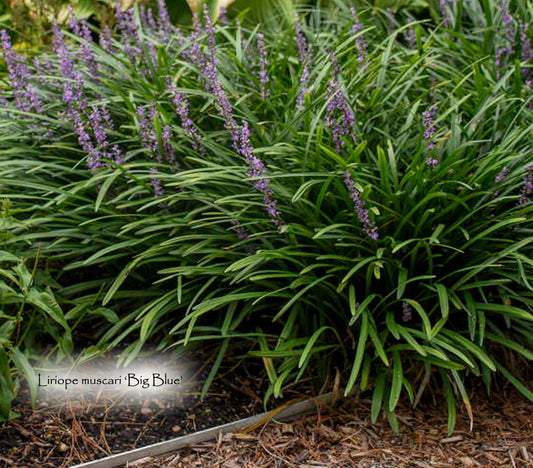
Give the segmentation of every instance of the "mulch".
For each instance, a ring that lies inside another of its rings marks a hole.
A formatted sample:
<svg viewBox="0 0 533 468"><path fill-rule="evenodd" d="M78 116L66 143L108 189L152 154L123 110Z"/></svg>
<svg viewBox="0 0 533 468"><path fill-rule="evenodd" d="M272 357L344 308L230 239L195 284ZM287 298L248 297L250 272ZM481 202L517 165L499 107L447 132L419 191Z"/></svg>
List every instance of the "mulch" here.
<svg viewBox="0 0 533 468"><path fill-rule="evenodd" d="M472 389L473 432L466 411L458 405L457 427L451 437L446 436L447 415L445 399L436 391L425 396L416 409L412 409L407 401L400 400L397 413L400 424L400 436L393 433L384 415L373 426L370 421L371 392L366 392L332 406L320 405L317 415L282 423L273 419L257 430L238 434L219 436L217 440L190 447L164 457L141 460L127 466L144 468L217 467L223 468L250 467L352 467L370 468L437 467L533 467L533 405L510 385L501 385L490 397L478 389ZM261 396L267 383L259 368L249 364L242 364L236 368L225 369L225 374L216 379L208 395L202 400L199 393L205 373L200 372L176 394L137 399L127 395L108 397L99 394L91 396L48 396L37 401L36 409L32 412L26 389L22 392L13 409L21 415L16 419L0 424L0 468L40 467L45 468L64 468L173 438L264 412ZM300 395L286 391L286 401ZM275 400L271 407L279 405L281 401Z"/></svg>
<svg viewBox="0 0 533 468"><path fill-rule="evenodd" d="M249 433L225 435L212 442L193 446L166 457L141 460L127 466L142 468L187 468L191 467L232 468L325 467L392 468L507 467L533 467L533 404L513 390L509 394L495 395L488 401L479 401L473 406L474 428L470 433L470 421L466 414L459 417L456 429L451 437L446 436L447 419L443 401L435 405L428 405L415 409L401 408L398 412L402 430L398 436L391 430L385 417L372 426L369 418L371 402L370 398L352 398L338 408L322 406L317 416L301 418L289 423L271 421L260 429Z"/></svg>

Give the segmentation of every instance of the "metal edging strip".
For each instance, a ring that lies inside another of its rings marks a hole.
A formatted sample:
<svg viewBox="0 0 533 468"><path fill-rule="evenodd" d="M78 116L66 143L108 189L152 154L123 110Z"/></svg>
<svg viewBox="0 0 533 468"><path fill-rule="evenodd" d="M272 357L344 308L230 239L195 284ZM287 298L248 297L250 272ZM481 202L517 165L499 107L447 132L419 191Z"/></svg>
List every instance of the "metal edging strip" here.
<svg viewBox="0 0 533 468"><path fill-rule="evenodd" d="M200 431L169 440L150 445L97 460L73 466L70 468L115 468L143 458L158 456L173 452L190 445L202 443L214 439L221 433L223 434L240 431L266 422L273 418L280 420L286 419L297 416L316 411L317 404L329 404L335 399L332 392L308 400L297 402L293 404L264 413L233 422Z"/></svg>

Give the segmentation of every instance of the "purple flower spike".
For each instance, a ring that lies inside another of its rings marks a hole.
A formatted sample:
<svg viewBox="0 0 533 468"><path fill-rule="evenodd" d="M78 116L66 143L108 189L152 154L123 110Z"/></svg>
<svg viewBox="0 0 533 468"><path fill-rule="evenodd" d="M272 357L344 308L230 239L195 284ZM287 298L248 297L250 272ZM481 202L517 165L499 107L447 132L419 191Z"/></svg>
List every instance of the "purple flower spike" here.
<svg viewBox="0 0 533 468"><path fill-rule="evenodd" d="M90 45L93 41L92 36L87 22L84 18L78 22L74 12L71 7L70 11L71 13L70 26L74 34L81 38L82 42L79 55L87 65L92 78L96 77L98 73L98 65L95 59L94 53Z"/></svg>
<svg viewBox="0 0 533 468"><path fill-rule="evenodd" d="M412 320L412 319L413 314L411 306L407 303L406 302L402 302L402 321L405 322Z"/></svg>
<svg viewBox="0 0 533 468"><path fill-rule="evenodd" d="M206 151L201 142L201 138L193 122L189 116L189 103L185 94L178 91L175 85L173 83L170 87L170 91L173 98L173 102L176 107L176 111L180 119L182 128L185 132L192 140L192 148L204 154Z"/></svg>
<svg viewBox="0 0 533 468"><path fill-rule="evenodd" d="M68 49L65 40L64 35L60 28L58 24L54 22L53 25L53 49L57 56L59 69L63 78L72 79L76 78L74 71L73 64L73 58Z"/></svg>
<svg viewBox="0 0 533 468"><path fill-rule="evenodd" d="M524 178L524 185L521 191L520 196L519 205L523 205L527 204L531 202L531 198L530 198L533 193L533 164L526 169L526 174Z"/></svg>
<svg viewBox="0 0 533 468"><path fill-rule="evenodd" d="M311 47L308 43L307 40L302 31L298 16L295 12L294 19L294 24L296 39L300 61L303 65L300 77L300 92L297 101L296 107L298 111L302 110L304 106L305 96L308 90L308 81L310 74L310 68L312 60L312 54Z"/></svg>
<svg viewBox="0 0 533 468"><path fill-rule="evenodd" d="M222 24L226 23L228 21L227 12L227 8L225 7L221 7L219 11L219 17L218 21Z"/></svg>
<svg viewBox="0 0 533 468"><path fill-rule="evenodd" d="M207 38L208 48L211 59L216 67L218 63L216 56L216 31L212 20L210 15L209 6L205 2L203 9L203 13L205 26L205 30L207 34Z"/></svg>
<svg viewBox="0 0 533 468"><path fill-rule="evenodd" d="M376 241L379 237L375 223L370 219L368 210L364 208L365 202L360 197L360 192L355 188L355 183L348 168L346 170L344 180L345 186L347 187L350 197L353 201L355 210L359 220L363 227L363 229L367 236Z"/></svg>
<svg viewBox="0 0 533 468"><path fill-rule="evenodd" d="M168 41L169 37L172 32L173 28L165 1L166 0L157 0L158 8L158 15L159 15L158 19L159 33L161 37L164 41Z"/></svg>
<svg viewBox="0 0 533 468"><path fill-rule="evenodd" d="M159 147L156 134L153 128L154 119L155 115L153 106L150 106L150 116L147 116L146 109L145 107L139 107L136 111L139 123L139 129L142 143L147 150L151 158L155 158L160 163L162 162L162 158L160 154Z"/></svg>
<svg viewBox="0 0 533 468"><path fill-rule="evenodd" d="M31 74L26 64L26 59L14 52L10 38L5 30L0 30L0 44L9 75L9 82L13 90L13 94L15 99L15 103L18 109L27 112L34 112L41 113L43 110L43 104L33 84L29 82Z"/></svg>
<svg viewBox="0 0 533 468"><path fill-rule="evenodd" d="M523 63L530 64L533 60L533 56L531 46L531 41L529 37L528 32L529 25L520 20L519 23L519 27L521 50L521 54L520 61ZM531 68L524 67L520 70L525 83L532 79L533 72Z"/></svg>
<svg viewBox="0 0 533 468"><path fill-rule="evenodd" d="M415 49L417 48L416 35L415 30L412 26L408 28L407 39L409 45L411 49ZM412 21L410 18L407 20L408 24L412 23Z"/></svg>
<svg viewBox="0 0 533 468"><path fill-rule="evenodd" d="M101 48L108 53L112 53L112 33L109 27L105 26L100 36L99 43Z"/></svg>
<svg viewBox="0 0 533 468"><path fill-rule="evenodd" d="M258 157L253 154L253 149L250 142L250 132L247 121L243 121L241 128L239 130L238 153L246 159L247 165L247 172L249 177L255 178L264 176L267 170L264 164ZM265 210L269 215L273 223L280 232L283 226L281 218L281 214L277 208L277 200L273 199L273 190L269 185L271 181L267 178L261 178L253 182L254 188L259 192L263 194L263 202Z"/></svg>
<svg viewBox="0 0 533 468"><path fill-rule="evenodd" d="M267 87L267 85L270 80L267 73L267 69L268 65L266 47L265 49L264 35L260 33L257 36L257 45L259 57L259 64L260 70L259 72L261 97L263 101L270 95L270 91Z"/></svg>
<svg viewBox="0 0 533 468"><path fill-rule="evenodd" d="M509 167L504 167L496 177L495 179L495 183L499 183L503 181L508 173L510 172L508 168Z"/></svg>
<svg viewBox="0 0 533 468"><path fill-rule="evenodd" d="M172 130L170 126L167 125L163 128L161 137L162 141L163 151L163 155L166 160L169 164L172 171L175 172L179 167L179 163L177 162L175 152L171 142L172 134Z"/></svg>
<svg viewBox="0 0 533 468"><path fill-rule="evenodd" d="M117 27L121 34L121 41L124 46L124 52L127 54L131 64L135 65L139 56L141 55L142 51L140 44L139 32L135 20L135 15L133 7L123 12L122 11L120 1L117 5L116 12Z"/></svg>
<svg viewBox="0 0 533 468"><path fill-rule="evenodd" d="M249 236L244 227L236 220L232 220L231 223L233 227L231 228L237 235L239 240L245 240L249 239Z"/></svg>
<svg viewBox="0 0 533 468"><path fill-rule="evenodd" d="M299 54L300 62L304 63L308 57L310 50L307 40L305 36L302 31L298 15L295 13L294 18L295 22L294 23L295 32L296 36L296 40Z"/></svg>
<svg viewBox="0 0 533 468"><path fill-rule="evenodd" d="M158 177L158 173L157 168L153 167L151 169L152 179L151 177L151 182L154 193L154 198L158 198L162 197L165 193L165 192L162 186L160 178Z"/></svg>
<svg viewBox="0 0 533 468"><path fill-rule="evenodd" d="M441 13L443 17L443 27L448 29L451 25L451 21L450 16L448 10L448 0L440 0L439 3L441 11Z"/></svg>
<svg viewBox="0 0 533 468"><path fill-rule="evenodd" d="M139 9L140 16L141 22L143 26L143 30L154 34L158 32L158 28L153 12L152 8L148 8L144 5L141 5Z"/></svg>
<svg viewBox="0 0 533 468"><path fill-rule="evenodd" d="M330 77L327 90L327 107L326 126L332 129L332 138L337 152L340 152L345 144L344 138L350 136L353 138L355 123L355 117L343 92L340 85L338 75L340 68L335 54L331 52L331 57L332 65Z"/></svg>
<svg viewBox="0 0 533 468"><path fill-rule="evenodd" d="M87 154L87 158L86 162L87 166L91 172L94 172L102 166L101 160L102 156L101 152L93 145L92 139L78 109L72 105L68 105L68 114L71 119L74 130L78 137L78 141L83 151Z"/></svg>
<svg viewBox="0 0 533 468"><path fill-rule="evenodd" d="M367 58L367 44L365 40L364 35L360 32L363 30L363 26L354 7L351 7L351 15L354 22L352 28L353 34L357 35L355 45L358 55L356 60L360 63L364 63Z"/></svg>
<svg viewBox="0 0 533 468"><path fill-rule="evenodd" d="M390 7L386 9L386 11L388 15L388 26L389 32L395 31L394 30L396 26L395 23L395 14L392 8L391 9Z"/></svg>
<svg viewBox="0 0 533 468"><path fill-rule="evenodd" d="M435 146L434 142L431 140L437 131L437 129L435 125L434 118L438 109L438 105L434 105L427 111L423 112L424 138L425 143L428 150L432 150Z"/></svg>

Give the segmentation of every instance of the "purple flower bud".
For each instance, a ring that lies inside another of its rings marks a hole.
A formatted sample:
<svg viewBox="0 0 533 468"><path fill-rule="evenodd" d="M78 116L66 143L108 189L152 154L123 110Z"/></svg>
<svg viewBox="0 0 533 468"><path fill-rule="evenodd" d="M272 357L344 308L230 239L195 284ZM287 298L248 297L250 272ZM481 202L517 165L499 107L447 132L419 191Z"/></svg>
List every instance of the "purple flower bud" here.
<svg viewBox="0 0 533 468"><path fill-rule="evenodd" d="M363 26L354 7L351 7L351 15L354 22L352 28L353 33L356 37L355 47L358 55L356 60L360 63L364 63L367 58L367 44L365 40L364 36L362 32Z"/></svg>
<svg viewBox="0 0 533 468"><path fill-rule="evenodd" d="M107 26L105 26L100 36L99 43L102 49L108 53L112 53L112 34L110 28Z"/></svg>
<svg viewBox="0 0 533 468"><path fill-rule="evenodd" d="M246 159L248 176L254 178L263 177L254 181L253 184L255 189L259 192L263 194L263 202L265 210L269 215L274 224L280 232L283 226L281 218L281 214L277 208L277 200L273 199L273 191L269 185L271 180L262 176L267 172L266 168L261 160L253 154L253 149L250 142L250 133L247 121L243 121L243 123L239 130L238 149L238 153Z"/></svg>
<svg viewBox="0 0 533 468"><path fill-rule="evenodd" d="M168 125L163 127L161 138L162 140L163 151L163 155L167 162L169 163L171 170L175 172L179 167L179 163L177 162L175 152L171 142L172 136L172 128Z"/></svg>
<svg viewBox="0 0 533 468"><path fill-rule="evenodd" d="M231 223L233 227L231 229L235 232L237 233L239 241L240 240L245 240L249 239L249 236L244 227L236 220L232 220Z"/></svg>
<svg viewBox="0 0 533 468"><path fill-rule="evenodd" d="M407 303L406 302L402 302L402 320L403 322L407 322L411 320L413 315L411 306Z"/></svg>
<svg viewBox="0 0 533 468"><path fill-rule="evenodd" d="M344 183L348 190L350 197L353 201L355 210L359 220L363 227L363 229L367 236L376 241L379 237L375 223L370 219L368 210L364 208L365 202L360 197L360 192L355 188L355 183L348 168L345 172Z"/></svg>
<svg viewBox="0 0 533 468"><path fill-rule="evenodd" d="M154 193L154 198L158 198L162 197L165 193L165 191L162 186L160 178L158 177L158 173L157 168L153 167L151 169L152 178L151 179L151 183Z"/></svg>
<svg viewBox="0 0 533 468"><path fill-rule="evenodd" d="M438 105L434 105L428 110L423 113L424 139L426 146L428 150L432 150L435 145L432 139L437 131L437 129L435 125L434 118L438 109ZM427 165L435 166L433 158L430 162L428 157Z"/></svg>
<svg viewBox="0 0 533 468"><path fill-rule="evenodd" d="M439 0L440 10L441 8L441 13L443 17L443 27L448 29L451 25L451 20L450 15L448 9L448 0Z"/></svg>
<svg viewBox="0 0 533 468"><path fill-rule="evenodd" d="M326 126L332 129L332 138L337 152L340 152L345 144L345 137L353 137L355 122L355 117L343 92L339 83L338 74L340 70L337 59L332 51L331 56L332 66L327 89L327 106Z"/></svg>
<svg viewBox="0 0 533 468"><path fill-rule="evenodd" d="M70 8L71 17L70 22L70 26L74 34L81 38L82 40L79 57L85 62L88 67L90 75L93 79L98 75L98 65L91 47L91 43L93 42L91 33L87 22L84 18L78 22L73 10Z"/></svg>
<svg viewBox="0 0 533 468"><path fill-rule="evenodd" d="M189 103L185 94L178 91L175 85L173 83L170 87L170 93L173 98L173 102L176 107L176 111L181 121L181 125L186 134L192 139L192 148L204 154L206 151L201 142L201 138L193 122L189 117Z"/></svg>
<svg viewBox="0 0 533 468"><path fill-rule="evenodd" d="M296 107L299 111L303 109L304 105L305 96L308 90L308 82L310 74L310 68L312 60L312 54L311 47L308 43L307 40L302 31L298 16L295 12L294 19L294 24L296 40L299 54L300 61L303 65L300 77L300 92L297 101Z"/></svg>
<svg viewBox="0 0 533 468"><path fill-rule="evenodd" d="M219 22L222 24L226 23L228 21L227 12L227 8L225 7L221 7L219 11Z"/></svg>
<svg viewBox="0 0 533 468"><path fill-rule="evenodd" d="M159 31L155 20L152 8L148 8L144 5L141 5L139 8L140 19L143 26L143 31L155 34Z"/></svg>
<svg viewBox="0 0 533 468"><path fill-rule="evenodd" d="M266 99L270 94L270 90L266 87L269 81L270 81L267 73L267 69L268 65L266 47L265 49L264 35L260 33L257 36L257 45L259 57L259 65L260 69L259 73L260 83L260 91L262 100L266 100Z"/></svg>
<svg viewBox="0 0 533 468"><path fill-rule="evenodd" d="M138 107L136 112L138 119L141 138L143 145L148 151L150 158L156 158L159 163L162 163L157 136L153 127L154 123L153 108L154 107L150 106L150 116L147 116L146 109L145 107Z"/></svg>
<svg viewBox="0 0 533 468"><path fill-rule="evenodd" d="M524 185L521 191L520 196L519 204L524 205L530 203L531 199L530 197L533 193L533 165L529 165L526 170L526 174L523 179L524 181Z"/></svg>
<svg viewBox="0 0 533 468"><path fill-rule="evenodd" d="M121 42L124 47L124 51L128 57L132 65L136 65L138 57L140 57L142 53L142 48L140 44L140 40L138 28L135 19L135 13L133 8L130 8L122 13L120 1L117 5L116 13L117 27L121 34Z"/></svg>
<svg viewBox="0 0 533 468"><path fill-rule="evenodd" d="M533 60L533 55L531 49L531 41L528 34L529 24L524 23L523 21L519 20L519 28L520 36L521 52L520 61L525 64L530 64ZM531 68L526 67L522 67L521 72L523 78L526 83L533 78L533 72Z"/></svg>
<svg viewBox="0 0 533 468"><path fill-rule="evenodd" d="M412 26L408 28L407 39L410 48L415 49L417 48L416 35L415 30ZM412 21L410 18L407 20L408 24L412 23Z"/></svg>
<svg viewBox="0 0 533 468"><path fill-rule="evenodd" d="M389 32L395 31L394 30L396 26L395 23L395 14L392 8L389 7L385 9L388 15L388 26Z"/></svg>
<svg viewBox="0 0 533 468"><path fill-rule="evenodd" d="M508 168L506 167L504 167L496 177L495 179L495 183L499 183L503 181L508 173L510 172Z"/></svg>
<svg viewBox="0 0 533 468"><path fill-rule="evenodd" d="M159 17L158 18L159 34L164 42L168 41L169 37L172 32L173 28L165 1L166 0L157 0L158 8L158 13Z"/></svg>

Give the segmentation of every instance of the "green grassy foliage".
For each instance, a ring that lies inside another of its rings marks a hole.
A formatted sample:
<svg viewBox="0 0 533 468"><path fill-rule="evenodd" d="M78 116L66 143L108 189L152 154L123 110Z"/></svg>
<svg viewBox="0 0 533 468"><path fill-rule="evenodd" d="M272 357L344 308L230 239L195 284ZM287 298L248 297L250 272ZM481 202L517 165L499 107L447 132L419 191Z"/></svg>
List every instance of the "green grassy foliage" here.
<svg viewBox="0 0 533 468"><path fill-rule="evenodd" d="M65 314L62 322L37 304L37 309L65 340L71 323L82 324L98 339L87 355L129 342L122 361L129 361L148 344L162 348L218 344L205 392L227 351L263 361L271 385L265 398L281 395L286 385L313 376L323 382L336 366L343 373L345 394L357 387L374 389L372 416L375 421L382 409L396 427L394 411L401 395L412 399L423 389L416 378L421 372L442 386L450 405L450 432L454 429L456 396L470 406L463 382L466 375L479 376L489 389L493 372L500 371L531 400L532 392L512 374L501 353L505 348L522 366L531 362L533 335L533 205L527 199L533 161L530 64L520 61L523 38L498 68L494 57L506 41L499 1L461 1L450 9L451 26L436 26L371 8L357 10L363 27L355 34L349 10L341 1L327 16L315 8L299 21L311 51L303 107L298 105L303 67L293 29L274 34L264 29L269 96L263 100L257 43L260 27L249 30L235 23L216 27L217 76L239 126L248 121L254 155L267 167L264 175L251 176L246 158L235 150L211 77L191 56L194 42L208 56L206 32L179 31L167 40L143 25L136 9L140 51L132 60L116 35L111 54L91 43L100 70L97 76L90 75L83 56L74 56L75 69L81 71L88 111L81 117L88 129L92 107L108 110L114 126L106 126L107 143L121 148L124 162L103 158L101 167L91 171L62 96L63 84L73 82L59 73L57 55L43 52L50 64L37 71L29 64L44 110L38 113L16 109L8 82L4 86L0 144L0 195L12 202L11 213L21 224L3 227L3 250L31 262L39 256L50 261L47 270L58 284L54 293ZM146 147L138 109L152 105L151 138L162 149L168 125L178 168ZM328 114L331 104L342 92L356 120L340 144L331 133L343 121ZM201 148L176 113L168 83L174 83L189 101L189 115L200 138ZM283 227L277 230L266 211L258 182L267 178ZM18 340L8 330L3 358L16 361ZM331 97L332 51L339 61L339 92ZM366 215L380 236L375 241L364 232L361 215ZM14 257L5 288L19 287ZM71 53L80 50L80 39L70 35ZM9 323L16 324L18 308L10 305ZM515 16L528 22L532 11L522 9ZM367 44L367 56L361 57L361 39ZM347 170L355 185L350 189L345 180ZM434 110L424 128L424 112ZM164 192L153 196L158 183Z"/></svg>

